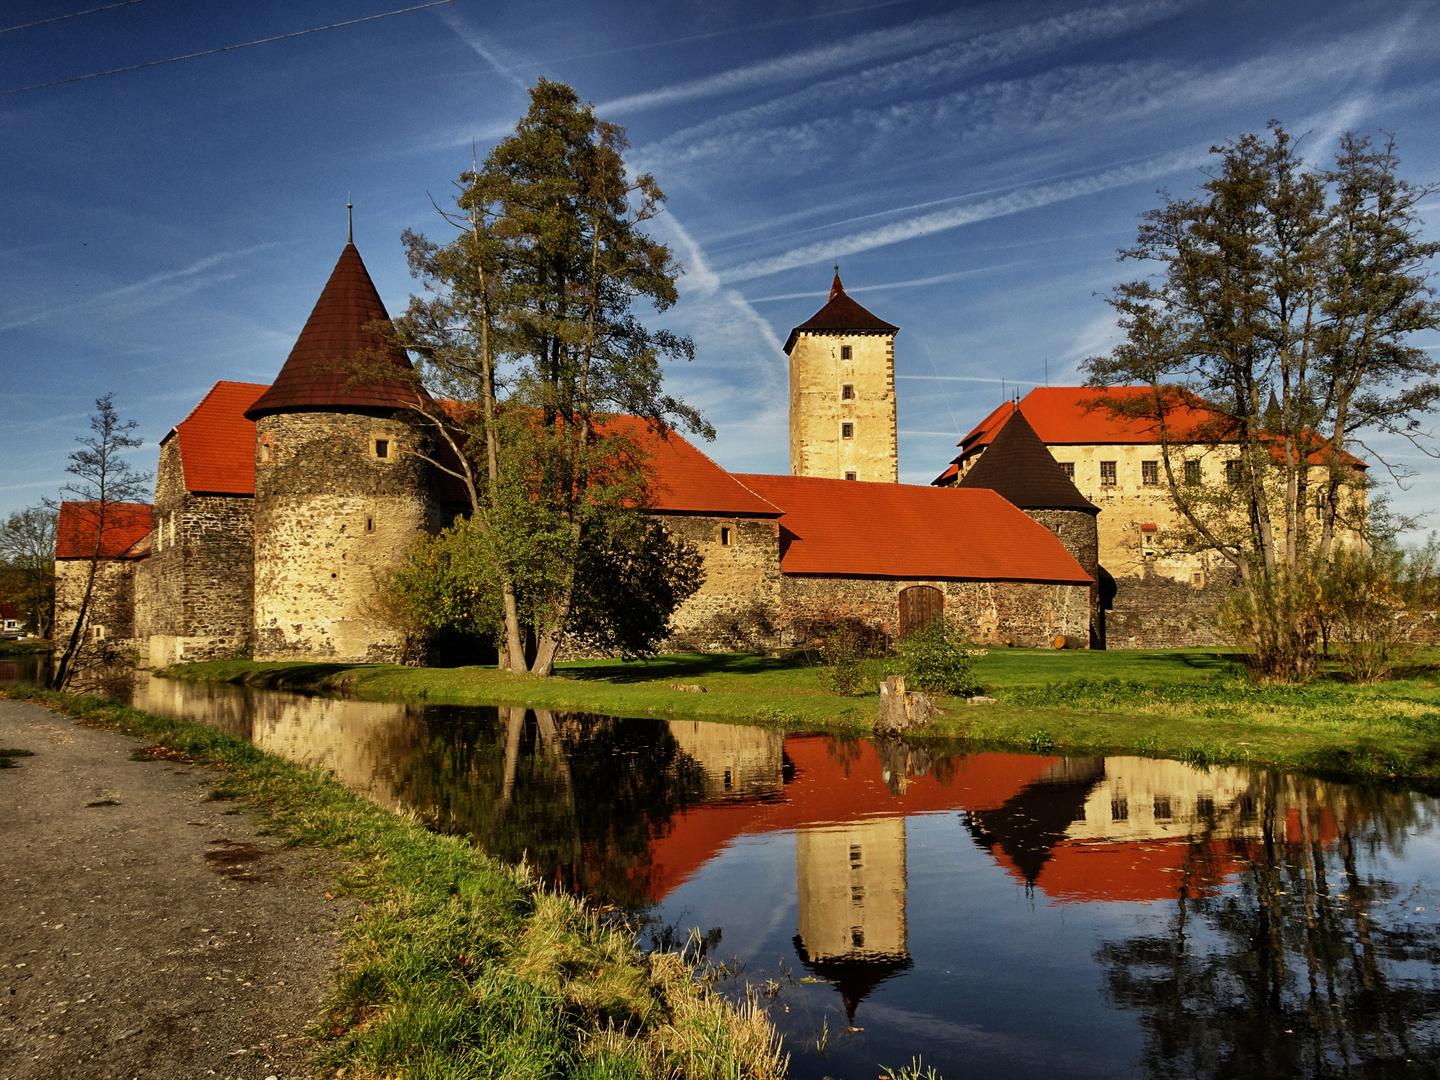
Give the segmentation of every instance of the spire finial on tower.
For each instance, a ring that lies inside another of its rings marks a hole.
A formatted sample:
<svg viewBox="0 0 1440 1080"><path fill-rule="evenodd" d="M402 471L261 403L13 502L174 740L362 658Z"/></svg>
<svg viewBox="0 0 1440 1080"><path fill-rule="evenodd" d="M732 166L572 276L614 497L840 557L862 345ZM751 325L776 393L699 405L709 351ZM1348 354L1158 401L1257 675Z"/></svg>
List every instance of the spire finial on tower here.
<svg viewBox="0 0 1440 1080"><path fill-rule="evenodd" d="M347 243L353 244L353 202L351 197L351 193L347 193L347 208L348 216Z"/></svg>
<svg viewBox="0 0 1440 1080"><path fill-rule="evenodd" d="M837 296L844 294L844 289L839 274L839 267L838 262L834 265L835 274L829 296L829 299L833 301Z"/></svg>

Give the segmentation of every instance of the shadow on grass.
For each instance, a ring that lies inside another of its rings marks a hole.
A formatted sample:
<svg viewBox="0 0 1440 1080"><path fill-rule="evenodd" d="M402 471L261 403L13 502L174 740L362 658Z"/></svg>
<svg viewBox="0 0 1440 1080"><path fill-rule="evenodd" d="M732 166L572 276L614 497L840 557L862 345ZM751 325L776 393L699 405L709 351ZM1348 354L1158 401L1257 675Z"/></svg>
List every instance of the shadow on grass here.
<svg viewBox="0 0 1440 1080"><path fill-rule="evenodd" d="M635 661L606 660L600 661L581 661L556 664L556 674L568 679L583 681L603 681L619 684L706 677L720 674L757 675L785 672L813 666L815 662L812 654L798 652L776 658L741 653L664 655Z"/></svg>
<svg viewBox="0 0 1440 1080"><path fill-rule="evenodd" d="M366 671L367 665L336 663L295 662L278 664L259 671L246 671L231 678L226 681L264 688L277 688L288 689L320 686L329 676Z"/></svg>

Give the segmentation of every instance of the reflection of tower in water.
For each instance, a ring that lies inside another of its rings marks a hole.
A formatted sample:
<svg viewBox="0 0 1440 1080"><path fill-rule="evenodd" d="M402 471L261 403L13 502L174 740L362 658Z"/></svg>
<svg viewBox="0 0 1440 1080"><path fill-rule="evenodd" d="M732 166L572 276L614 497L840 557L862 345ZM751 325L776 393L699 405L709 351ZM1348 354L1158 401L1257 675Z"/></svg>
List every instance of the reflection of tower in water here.
<svg viewBox="0 0 1440 1080"><path fill-rule="evenodd" d="M910 967L906 921L906 826L904 817L887 817L800 831L797 836L798 932L794 942L801 961L812 974L834 983L841 994L848 1020L853 1024L857 1006L879 983Z"/></svg>

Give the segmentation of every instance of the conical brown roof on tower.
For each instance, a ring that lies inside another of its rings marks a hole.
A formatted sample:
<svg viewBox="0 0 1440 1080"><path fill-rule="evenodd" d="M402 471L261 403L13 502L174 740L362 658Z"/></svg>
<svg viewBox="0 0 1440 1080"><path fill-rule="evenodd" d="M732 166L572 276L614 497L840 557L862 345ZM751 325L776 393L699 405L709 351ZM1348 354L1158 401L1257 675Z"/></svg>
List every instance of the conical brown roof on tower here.
<svg viewBox="0 0 1440 1080"><path fill-rule="evenodd" d="M990 445L956 486L963 488L982 488L992 490L1020 509L1071 509L1098 513L1098 508L1084 497L1044 444L1018 408L994 437Z"/></svg>
<svg viewBox="0 0 1440 1080"><path fill-rule="evenodd" d="M880 333L894 333L898 331L897 327L880 319L846 294L837 269L826 305L807 321L792 329L784 348L788 355L791 351L800 332L842 332L846 331Z"/></svg>
<svg viewBox="0 0 1440 1080"><path fill-rule="evenodd" d="M389 343L370 326L381 319L388 323L388 313L353 242L347 243L309 318L272 386L244 414L251 421L276 412L387 409L406 407L416 401L417 390L402 381L355 384L350 365L363 358L366 363L386 362L407 372L414 370L404 351Z"/></svg>

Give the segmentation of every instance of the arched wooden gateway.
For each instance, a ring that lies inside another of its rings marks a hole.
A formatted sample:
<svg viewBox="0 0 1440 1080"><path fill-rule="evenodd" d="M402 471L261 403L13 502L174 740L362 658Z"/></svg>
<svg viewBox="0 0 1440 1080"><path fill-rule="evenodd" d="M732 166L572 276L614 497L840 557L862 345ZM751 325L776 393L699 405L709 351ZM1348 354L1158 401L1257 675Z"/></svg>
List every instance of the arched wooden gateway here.
<svg viewBox="0 0 1440 1080"><path fill-rule="evenodd" d="M940 589L932 586L918 585L903 589L899 595L899 614L900 636L905 637L914 631L922 629L935 619L943 616L944 596Z"/></svg>

